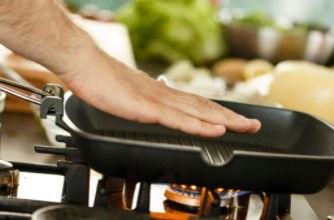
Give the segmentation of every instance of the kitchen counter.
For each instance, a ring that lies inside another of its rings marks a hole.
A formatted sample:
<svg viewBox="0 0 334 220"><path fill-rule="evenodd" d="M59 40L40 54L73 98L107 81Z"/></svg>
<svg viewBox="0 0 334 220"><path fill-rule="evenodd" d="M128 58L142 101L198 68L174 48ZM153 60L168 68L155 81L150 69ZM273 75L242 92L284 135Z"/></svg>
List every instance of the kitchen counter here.
<svg viewBox="0 0 334 220"><path fill-rule="evenodd" d="M28 115L8 113L3 113L0 117L2 137L1 143L0 154L1 159L8 160L31 162L50 163L56 162L60 157L49 155L44 155L35 153L33 148L35 144L44 145L48 145L48 142L42 129L32 115ZM334 180L323 190L316 194L306 196L308 201L321 220L326 218L329 215L334 215Z"/></svg>

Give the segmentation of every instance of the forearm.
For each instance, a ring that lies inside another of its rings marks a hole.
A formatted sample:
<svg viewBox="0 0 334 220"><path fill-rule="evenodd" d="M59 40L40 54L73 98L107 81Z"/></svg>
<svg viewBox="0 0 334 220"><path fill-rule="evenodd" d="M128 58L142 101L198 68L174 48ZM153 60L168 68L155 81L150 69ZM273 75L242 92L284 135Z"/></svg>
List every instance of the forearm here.
<svg viewBox="0 0 334 220"><path fill-rule="evenodd" d="M58 0L0 0L0 43L19 54L35 61L45 66L54 72L60 74L73 71L74 65L79 66L78 62L84 62L90 59L86 56L94 56L95 45L89 36L79 28L67 17L66 12Z"/></svg>

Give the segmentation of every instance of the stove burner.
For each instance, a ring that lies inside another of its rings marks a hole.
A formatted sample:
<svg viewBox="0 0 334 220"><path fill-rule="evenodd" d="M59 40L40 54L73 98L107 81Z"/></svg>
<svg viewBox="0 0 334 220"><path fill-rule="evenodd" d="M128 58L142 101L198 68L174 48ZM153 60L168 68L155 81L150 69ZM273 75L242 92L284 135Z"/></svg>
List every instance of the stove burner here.
<svg viewBox="0 0 334 220"><path fill-rule="evenodd" d="M200 206L201 194L201 188L193 185L186 185L170 184L168 189L166 190L165 195L168 200L185 205L191 206L198 207ZM241 197L244 195L250 194L252 192L248 191L244 191L228 189L218 188L213 191L218 194L220 199L222 202L221 206L228 206L227 200L229 201L234 198L237 197Z"/></svg>
<svg viewBox="0 0 334 220"><path fill-rule="evenodd" d="M189 186L187 185L183 185L171 184L165 193L165 197L170 201L181 204L182 205L193 207L198 207L200 206L201 192L201 188L198 187L193 185Z"/></svg>
<svg viewBox="0 0 334 220"><path fill-rule="evenodd" d="M248 191L244 191L228 189L219 188L209 191L202 187L198 187L193 185L186 185L170 184L168 189L165 192L165 196L167 199L164 203L164 205L166 212L175 213L180 213L187 214L190 216L196 216L205 213L211 212L212 206L216 205L216 212L221 215L227 215L230 213L234 215L236 211L245 210L247 209L250 192Z"/></svg>
<svg viewBox="0 0 334 220"><path fill-rule="evenodd" d="M0 195L7 196L16 196L19 183L19 171L14 169L12 164L8 162L0 160Z"/></svg>
<svg viewBox="0 0 334 220"><path fill-rule="evenodd" d="M166 213L181 213L186 214L190 216L194 216L198 214L199 208L197 207L184 205L180 203L174 202L170 200L165 200L164 202L164 206Z"/></svg>

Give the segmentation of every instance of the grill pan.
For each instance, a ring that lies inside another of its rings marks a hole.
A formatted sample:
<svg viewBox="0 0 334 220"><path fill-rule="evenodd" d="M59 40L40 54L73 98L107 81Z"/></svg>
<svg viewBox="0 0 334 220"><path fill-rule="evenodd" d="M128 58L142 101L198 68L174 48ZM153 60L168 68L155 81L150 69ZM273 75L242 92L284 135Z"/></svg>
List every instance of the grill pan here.
<svg viewBox="0 0 334 220"><path fill-rule="evenodd" d="M262 129L256 134L240 134L227 132L224 136L217 138L203 138L187 134L158 125L145 125L115 117L94 108L75 96L71 95L65 99L65 114L63 119L69 128L71 134L85 161L93 168L102 173L106 174L140 181L191 184L210 187L221 187L247 190L286 193L314 193L322 189L328 182L333 174L334 164L334 131L333 126L308 114L288 110L222 101L216 101L220 104L250 118L258 118L262 123Z"/></svg>
<svg viewBox="0 0 334 220"><path fill-rule="evenodd" d="M98 171L111 176L116 176L139 181L190 184L212 188L216 187L282 193L314 193L322 189L328 182L332 176L334 168L334 130L333 126L308 114L288 110L222 101L216 101L220 104L250 118L258 118L262 123L262 129L256 134L245 134L227 133L223 136L218 138L203 138L187 134L158 125L146 125L121 119L100 111L69 93L64 97L63 89L57 85L47 84L42 90L0 77L0 90L32 103L39 105L41 119L51 115L55 115L57 125L68 130L71 134L73 143L77 146L85 162ZM11 86L40 96L40 99L15 90Z"/></svg>

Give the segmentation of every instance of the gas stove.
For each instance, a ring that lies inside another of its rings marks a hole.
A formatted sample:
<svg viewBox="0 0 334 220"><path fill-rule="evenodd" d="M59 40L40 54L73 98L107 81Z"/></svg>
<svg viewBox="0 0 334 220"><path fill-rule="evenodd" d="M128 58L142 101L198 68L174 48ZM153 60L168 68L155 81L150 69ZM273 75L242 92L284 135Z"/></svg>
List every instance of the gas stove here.
<svg viewBox="0 0 334 220"><path fill-rule="evenodd" d="M0 166L1 170L0 181L0 219L82 219L88 216L92 219L190 219L194 220L209 219L239 220L246 219L318 219L302 195L272 194L220 188L212 189L192 185L162 184L158 183L152 184L145 182L138 183L135 181L101 175L91 171L90 167L83 161L77 148L71 146L71 138L67 136L57 136L57 140L66 144L65 148L41 146L35 146L35 152L44 153L64 156L64 160L59 161L55 164L41 164L25 163L14 161L1 161Z"/></svg>

